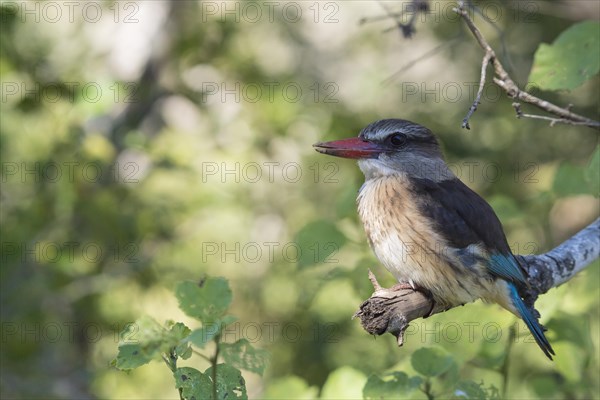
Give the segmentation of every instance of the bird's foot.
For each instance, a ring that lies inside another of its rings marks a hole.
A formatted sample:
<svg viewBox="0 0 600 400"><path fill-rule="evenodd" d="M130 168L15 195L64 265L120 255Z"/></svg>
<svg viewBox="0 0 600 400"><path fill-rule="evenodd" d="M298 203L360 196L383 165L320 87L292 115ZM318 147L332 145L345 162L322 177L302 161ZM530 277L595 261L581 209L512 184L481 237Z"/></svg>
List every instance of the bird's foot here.
<svg viewBox="0 0 600 400"><path fill-rule="evenodd" d="M416 290L416 288L412 286L409 282L400 282L394 285L395 286L390 287L390 290L396 291L401 290L408 290L408 289L412 290Z"/></svg>
<svg viewBox="0 0 600 400"><path fill-rule="evenodd" d="M432 315L434 310L436 307L436 303L430 290L427 289L416 284L411 279L407 282L400 282L389 289L394 290L405 290L410 289L421 293L431 302L431 306L427 314L422 318L426 318Z"/></svg>
<svg viewBox="0 0 600 400"><path fill-rule="evenodd" d="M400 282L390 288L392 290L403 290L410 289L414 291L418 291L425 295L428 298L432 299L432 292L427 289L421 286L417 285L414 281L410 280L406 282Z"/></svg>

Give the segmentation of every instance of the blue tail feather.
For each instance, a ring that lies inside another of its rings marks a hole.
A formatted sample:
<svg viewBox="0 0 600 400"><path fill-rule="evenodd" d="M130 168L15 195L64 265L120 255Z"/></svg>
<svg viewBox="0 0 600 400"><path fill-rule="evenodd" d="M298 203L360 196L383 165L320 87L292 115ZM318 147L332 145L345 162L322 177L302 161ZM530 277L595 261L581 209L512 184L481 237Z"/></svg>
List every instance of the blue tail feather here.
<svg viewBox="0 0 600 400"><path fill-rule="evenodd" d="M552 355L555 355L554 351L546 338L542 327L534 316L524 303L519 294L514 284L509 283L510 296L513 303L519 314L525 323L535 339L537 343L547 357L552 361Z"/></svg>

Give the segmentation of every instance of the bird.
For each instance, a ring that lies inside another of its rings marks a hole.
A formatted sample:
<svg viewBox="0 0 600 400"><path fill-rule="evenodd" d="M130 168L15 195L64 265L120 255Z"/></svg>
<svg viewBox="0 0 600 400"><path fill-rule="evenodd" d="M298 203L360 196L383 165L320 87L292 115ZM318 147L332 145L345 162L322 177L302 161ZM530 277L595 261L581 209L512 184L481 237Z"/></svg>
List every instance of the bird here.
<svg viewBox="0 0 600 400"><path fill-rule="evenodd" d="M401 119L383 119L366 126L357 137L313 144L315 150L323 154L357 160L366 180L359 190L357 199L358 211L370 245L377 258L399 282L426 294L432 302L447 309L481 299L485 302L496 303L523 320L543 352L551 360L555 353L534 313L526 305L518 290L529 287L525 271L509 247L501 222L490 205L456 176L445 162L438 140L428 128L413 122Z"/></svg>

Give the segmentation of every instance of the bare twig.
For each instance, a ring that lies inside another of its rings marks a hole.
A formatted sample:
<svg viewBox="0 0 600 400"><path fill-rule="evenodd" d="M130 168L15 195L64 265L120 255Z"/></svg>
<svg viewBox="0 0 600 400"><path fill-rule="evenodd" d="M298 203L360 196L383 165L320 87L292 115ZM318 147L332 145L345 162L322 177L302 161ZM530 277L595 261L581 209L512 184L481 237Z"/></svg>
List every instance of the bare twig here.
<svg viewBox="0 0 600 400"><path fill-rule="evenodd" d="M481 47L485 52L483 66L486 58L491 62L494 68L495 75L492 80L506 92L508 96L516 100L531 104L560 118L552 120L553 123L562 123L576 125L583 125L600 130L600 122L593 120L570 111L570 109L562 108L554 104L530 94L520 89L508 74L502 64L497 57L494 51L463 7L462 2L459 2L459 6L453 10L463 19ZM467 128L469 119L473 113L470 108L470 110L462 124L463 128ZM482 67L482 75L486 72ZM482 80L485 80L485 76L482 76Z"/></svg>
<svg viewBox="0 0 600 400"><path fill-rule="evenodd" d="M543 120L550 121L550 126L553 126L558 123L568 123L574 125L587 125L583 122L570 122L563 119L534 114L527 114L522 112L520 103L514 102L512 105L516 112L518 118L525 118L538 119Z"/></svg>
<svg viewBox="0 0 600 400"><path fill-rule="evenodd" d="M469 120L474 112L476 111L481 99L486 79L486 69L489 64L492 57L492 54L486 52L486 53L482 61L481 73L479 86L477 94L475 99L462 123L462 128L470 129Z"/></svg>
<svg viewBox="0 0 600 400"><path fill-rule="evenodd" d="M551 251L542 255L524 256L516 256L526 271L530 287L526 293L521 293L529 307L533 308L533 304L539 295L566 282L594 261L600 257L600 217L587 227ZM406 286L396 286L389 289L381 288L376 279L370 275L370 279L374 283L375 291L370 298L363 303L355 316L360 318L363 328L371 334L382 335L387 332L396 336L398 345L402 346L404 340L403 335L410 322L421 317L425 317L447 310L432 302L427 296Z"/></svg>

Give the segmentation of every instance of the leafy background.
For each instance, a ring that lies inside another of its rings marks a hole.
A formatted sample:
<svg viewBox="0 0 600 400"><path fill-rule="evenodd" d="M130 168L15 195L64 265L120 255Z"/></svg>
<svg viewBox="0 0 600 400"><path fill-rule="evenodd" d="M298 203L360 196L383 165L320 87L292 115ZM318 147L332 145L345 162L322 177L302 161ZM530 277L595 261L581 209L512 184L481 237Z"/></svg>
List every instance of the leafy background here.
<svg viewBox="0 0 600 400"><path fill-rule="evenodd" d="M35 12L25 13L21 3L1 3L0 70L3 92L0 128L2 167L2 307L1 394L5 398L175 398L172 376L156 362L126 374L111 367L121 331L142 315L194 324L178 307L173 293L178 282L219 275L229 280L233 294L232 311L239 319L224 336L230 343L242 338L271 353L264 377L244 372L250 398L355 398L368 397L380 378L410 389L416 374L443 375L433 390L459 378L499 388L507 377L509 397L598 398L599 295L598 261L567 284L543 296L538 305L557 355L555 363L547 361L519 322L497 306L478 303L414 323L403 348L397 348L392 337L370 338L351 316L372 291L365 272L371 267L384 284L394 283L369 250L353 202L363 178L353 162L321 157L310 148L313 142L357 135L360 128L378 118L403 117L426 125L438 134L458 176L489 200L503 222L515 253L537 253L550 249L598 216L598 135L592 129L516 119L510 101L490 84L467 132L459 125L472 100L482 54L451 10L452 2L432 2L432 14L418 19L416 36L405 41L389 20L359 24L360 18L385 14L367 2L294 3L302 10L275 8L271 19L264 3L238 3L240 19L224 15L219 2L101 2L101 19L83 18L79 2L71 22L64 4L60 21L43 12L44 3L27 3ZM565 8L563 2L481 2L482 11L500 10L494 21L502 33L476 16L476 21L511 68L514 79L526 85L534 59L552 60L552 52L536 53L539 43L550 45L571 25L598 15L597 3L579 0ZM575 104L577 112L599 119L597 69L587 71L581 84L561 90L529 78L533 92L560 105ZM444 49L395 76L402 66L442 44ZM263 15L255 21L248 8L246 4L258 5ZM437 370L418 364L421 359L436 359ZM509 369L501 370L504 354L509 350ZM209 365L196 360L189 365L204 371ZM296 100L293 88L303 90ZM425 397L415 390L408 396Z"/></svg>

